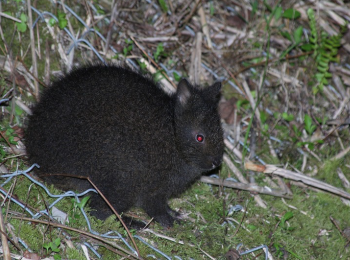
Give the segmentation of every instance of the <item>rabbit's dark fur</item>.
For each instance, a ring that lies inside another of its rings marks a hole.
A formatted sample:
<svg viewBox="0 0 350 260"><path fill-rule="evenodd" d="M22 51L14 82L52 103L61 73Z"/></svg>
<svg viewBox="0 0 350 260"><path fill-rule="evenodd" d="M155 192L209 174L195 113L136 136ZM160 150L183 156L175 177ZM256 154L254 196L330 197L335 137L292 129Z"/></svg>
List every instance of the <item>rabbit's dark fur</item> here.
<svg viewBox="0 0 350 260"><path fill-rule="evenodd" d="M26 131L26 147L31 163L37 163L42 167L38 171L39 176L63 189L83 190L91 187L87 181L81 179L46 175L58 173L90 177L119 213L124 212L133 206L141 207L152 217L165 226L173 225L175 212L171 210L166 201L171 197L181 193L202 173L210 170L220 165L223 153L223 135L217 110L221 84L217 83L205 89L194 87L185 80L180 81L176 94L167 94L149 78L122 67L97 64L75 70L55 82L43 94L39 103L35 106ZM113 213L98 195L92 197L91 207L98 210L94 214L103 219Z"/></svg>

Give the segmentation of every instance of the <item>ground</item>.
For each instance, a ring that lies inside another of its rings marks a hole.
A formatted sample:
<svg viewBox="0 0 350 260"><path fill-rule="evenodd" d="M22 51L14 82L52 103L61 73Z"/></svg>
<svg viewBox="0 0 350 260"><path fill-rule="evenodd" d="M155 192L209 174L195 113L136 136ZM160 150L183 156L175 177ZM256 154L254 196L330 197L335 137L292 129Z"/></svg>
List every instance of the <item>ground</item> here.
<svg viewBox="0 0 350 260"><path fill-rule="evenodd" d="M350 42L349 23L350 4L346 1L318 1L314 2L284 1L117 1L113 3L106 1L83 2L74 0L54 4L49 1L15 1L0 2L0 109L0 173L28 170L23 136L31 109L40 98L40 94L55 77L62 75L73 67L92 62L113 62L134 68L150 74L168 91L173 91L178 81L184 77L194 83L206 86L218 80L224 84L219 108L225 133L226 153L221 168L209 174L216 175L198 181L180 197L171 199L170 206L182 213L183 221L168 230L153 222L145 229L127 233L114 216L104 221L90 217L87 223L80 209L88 213L87 195L64 198L54 206L63 214L67 214L69 222L58 223L43 216L33 219L31 215L48 207L51 215L55 199L49 196L47 191L23 174L13 178L2 177L2 230L8 239L2 238L3 258L10 259L6 249L15 256L67 259L97 259L121 259L124 255L133 260L137 250L143 259L159 258L194 259L232 259L250 249L265 245L272 259L350 259L350 209L349 130ZM98 235L110 231L119 232L132 249L119 239L102 238ZM266 259L262 248L252 253L242 255L240 259ZM135 208L126 214L150 222L146 214ZM52 186L44 184L52 194L64 194ZM22 201L30 212L13 201ZM96 255L88 245L98 246ZM224 183L215 177L224 179L231 178Z"/></svg>

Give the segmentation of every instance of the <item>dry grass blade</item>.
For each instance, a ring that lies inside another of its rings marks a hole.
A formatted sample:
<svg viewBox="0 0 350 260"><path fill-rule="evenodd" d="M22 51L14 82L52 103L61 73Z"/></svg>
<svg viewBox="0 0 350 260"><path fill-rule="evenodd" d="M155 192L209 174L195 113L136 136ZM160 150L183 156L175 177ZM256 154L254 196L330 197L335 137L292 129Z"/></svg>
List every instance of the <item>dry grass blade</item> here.
<svg viewBox="0 0 350 260"><path fill-rule="evenodd" d="M33 24L32 12L31 5L31 0L27 0L27 4L29 21L29 27L31 43L32 64L33 68L33 73L35 78L38 78L37 61L35 46L35 44L34 31L32 26ZM38 101L39 95L39 86L38 81L34 81L35 88L34 90L35 96L37 99Z"/></svg>
<svg viewBox="0 0 350 260"><path fill-rule="evenodd" d="M9 247L8 243L8 239L6 235L6 231L3 218L2 211L2 207L0 207L0 227L1 237L1 241L3 252L3 259L6 260L11 260L10 250Z"/></svg>

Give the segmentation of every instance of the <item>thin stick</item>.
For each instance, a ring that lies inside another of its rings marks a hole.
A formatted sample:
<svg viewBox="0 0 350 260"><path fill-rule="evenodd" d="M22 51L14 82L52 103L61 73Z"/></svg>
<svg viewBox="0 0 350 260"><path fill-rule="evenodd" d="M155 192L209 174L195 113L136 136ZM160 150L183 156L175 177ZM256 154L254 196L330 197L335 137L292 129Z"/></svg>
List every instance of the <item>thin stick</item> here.
<svg viewBox="0 0 350 260"><path fill-rule="evenodd" d="M180 23L180 26L184 26L192 17L196 11L198 6L201 2L203 0L198 0L196 3L194 8L192 9L190 14L185 18L183 22Z"/></svg>
<svg viewBox="0 0 350 260"><path fill-rule="evenodd" d="M32 27L33 21L32 23L32 18L31 1L29 0L27 0L28 16L29 27L31 43L32 62L33 69L33 73L35 78L38 78L37 63L35 48L35 44L34 41L35 41L33 28ZM35 90L34 88L35 97L38 101L39 95L39 86L37 81L34 81Z"/></svg>
<svg viewBox="0 0 350 260"><path fill-rule="evenodd" d="M239 170L232 162L229 157L228 157L225 153L223 159L226 164L237 177L240 181L241 182L248 185L249 183L245 178L241 172ZM262 200L261 196L257 194L253 194L254 199L260 207L265 208L267 208L266 203Z"/></svg>
<svg viewBox="0 0 350 260"><path fill-rule="evenodd" d="M350 200L350 194L342 190L324 182L318 180L310 177L306 175L298 173L288 170L279 168L273 165L258 165L248 161L248 162L245 163L245 169L261 172L265 173L269 173L283 177L287 179L290 179L296 181L300 181L310 186L315 187L319 189L324 190L345 198Z"/></svg>
<svg viewBox="0 0 350 260"><path fill-rule="evenodd" d="M128 228L124 222L121 217L116 211L114 208L103 194L92 181L88 176L87 179L90 183L100 195L109 206L112 210L114 214L118 217L119 220L122 224L128 234L128 235L132 242L134 246L136 251L137 251L137 255L140 256L139 250L134 239L133 238Z"/></svg>
<svg viewBox="0 0 350 260"><path fill-rule="evenodd" d="M1 239L3 250L3 254L4 260L11 260L10 251L8 243L8 239L6 235L6 232L5 227L1 210L2 209L0 206L0 225L1 235Z"/></svg>
<svg viewBox="0 0 350 260"><path fill-rule="evenodd" d="M283 191L264 187L261 187L256 184L247 184L239 182L228 181L226 180L213 178L205 176L202 176L200 179L202 182L219 186L223 186L253 192L275 196L280 197L287 198L291 199L293 197L289 194L287 194Z"/></svg>

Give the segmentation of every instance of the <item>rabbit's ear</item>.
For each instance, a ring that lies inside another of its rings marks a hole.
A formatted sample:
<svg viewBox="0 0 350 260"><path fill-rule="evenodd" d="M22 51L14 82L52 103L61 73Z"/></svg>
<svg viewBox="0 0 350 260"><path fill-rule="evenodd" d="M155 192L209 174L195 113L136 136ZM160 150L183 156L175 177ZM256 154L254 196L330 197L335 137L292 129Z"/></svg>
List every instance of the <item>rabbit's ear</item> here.
<svg viewBox="0 0 350 260"><path fill-rule="evenodd" d="M177 100L184 108L187 104L189 99L190 99L191 95L191 93L189 89L190 88L190 84L186 79L182 79L179 83L177 88L176 97L177 95Z"/></svg>
<svg viewBox="0 0 350 260"><path fill-rule="evenodd" d="M211 101L218 102L220 98L221 82L217 82L212 85L204 89L205 97L205 99Z"/></svg>

